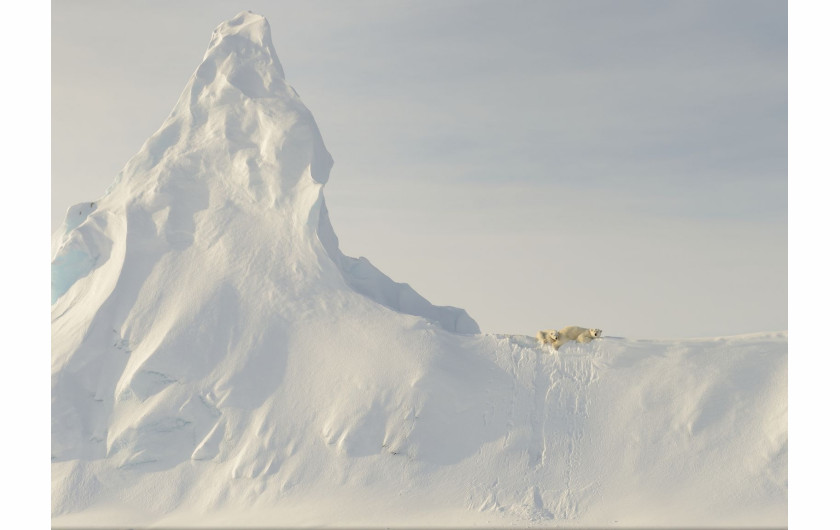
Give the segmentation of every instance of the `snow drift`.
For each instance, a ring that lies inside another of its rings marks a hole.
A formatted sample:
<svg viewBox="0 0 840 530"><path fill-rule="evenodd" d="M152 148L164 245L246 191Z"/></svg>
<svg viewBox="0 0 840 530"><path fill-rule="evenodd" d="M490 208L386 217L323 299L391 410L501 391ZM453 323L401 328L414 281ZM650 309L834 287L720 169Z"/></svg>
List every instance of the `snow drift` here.
<svg viewBox="0 0 840 530"><path fill-rule="evenodd" d="M313 118L284 77L265 18L245 11L215 29L205 56L167 119L127 164L103 198L69 208L64 228L53 236L52 377L53 516L55 525L124 524L214 525L391 524L717 524L786 525L787 480L786 333L704 340L639 341L608 338L585 345L569 344L555 354L528 337L484 335L464 310L433 305L407 285L395 283L363 258L345 257L330 224L323 194L332 163Z"/></svg>

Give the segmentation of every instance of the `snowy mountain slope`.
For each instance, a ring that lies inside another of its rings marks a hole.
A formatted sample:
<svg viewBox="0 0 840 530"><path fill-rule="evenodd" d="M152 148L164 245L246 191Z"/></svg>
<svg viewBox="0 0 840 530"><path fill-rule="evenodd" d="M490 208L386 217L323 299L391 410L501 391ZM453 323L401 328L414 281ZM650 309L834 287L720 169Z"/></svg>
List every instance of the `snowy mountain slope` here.
<svg viewBox="0 0 840 530"><path fill-rule="evenodd" d="M73 206L67 212L63 239L58 235L53 264L53 302L66 293L77 281L112 259L110 245L117 240L130 241L129 254L136 245L146 258L190 249L195 243L207 249L229 233L239 239L244 232L224 225L225 221L242 220L251 227L264 224L268 239L251 238L251 242L270 241L270 237L301 239L306 242L277 241L275 245L290 244L283 255L298 262L307 259L315 269L306 275L332 274L337 266L346 283L362 294L399 311L428 318L455 332L478 333L479 327L462 309L433 306L405 284L396 284L364 259L348 258L341 253L324 204L322 188L327 181L332 162L312 116L286 81L270 40L270 30L264 18L244 13L214 30L208 50L166 121L124 168L110 192L100 202ZM62 306L73 305L76 295L65 296ZM325 252L336 264L324 264ZM123 221L131 226L116 226ZM265 253L257 260L271 257ZM125 253L113 257L118 261Z"/></svg>
<svg viewBox="0 0 840 530"><path fill-rule="evenodd" d="M569 344L556 353L528 337L479 335L477 324L461 309L433 306L408 286L395 283L365 260L344 257L328 219L323 192L332 162L311 115L285 80L264 17L245 12L216 28L204 58L165 123L130 160L104 198L70 208L64 230L54 236L52 332L53 511L54 525L127 524L239 525L480 523L509 524L786 524L786 333L699 341L636 341L605 339L587 345Z"/></svg>
<svg viewBox="0 0 840 530"><path fill-rule="evenodd" d="M326 361L322 386L309 393L295 383L308 380L298 374L285 380L290 387L284 405L265 404L249 416L241 409L218 407L238 427L223 435L195 435L199 422L177 426L160 427L185 461L170 467L160 462L124 466L117 474L107 459L54 463L54 495L68 504L55 506L56 524L69 524L78 509L91 518L110 506L115 524L162 523L218 524L227 517L239 524L387 524L402 523L578 525L735 525L784 526L786 522L786 333L692 341L634 341L607 339L587 345L569 344L557 355L526 337L456 336L422 324L402 332L425 362L387 365L388 352L378 352L377 362L364 366L377 375L374 383ZM95 502L78 503L79 492L96 491ZM302 515L298 510L303 505L318 508ZM373 513L366 509L371 503L380 507ZM371 342L380 342L378 327ZM185 456L196 447L191 462ZM328 344L324 356L337 345Z"/></svg>

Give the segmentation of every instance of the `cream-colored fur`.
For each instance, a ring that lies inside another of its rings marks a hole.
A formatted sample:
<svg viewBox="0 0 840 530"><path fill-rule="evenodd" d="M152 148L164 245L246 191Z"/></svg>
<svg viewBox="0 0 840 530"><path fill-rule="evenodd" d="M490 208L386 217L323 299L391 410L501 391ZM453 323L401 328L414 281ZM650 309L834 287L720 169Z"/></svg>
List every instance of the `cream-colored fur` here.
<svg viewBox="0 0 840 530"><path fill-rule="evenodd" d="M587 343L601 336L602 330L594 328L585 328L578 326L568 326L559 331L551 330L538 331L537 338L541 344L550 344L556 351L561 346L567 342L574 341L581 343Z"/></svg>
<svg viewBox="0 0 840 530"><path fill-rule="evenodd" d="M558 338L558 332L555 330L542 330L537 333L537 339L540 344L553 344Z"/></svg>
<svg viewBox="0 0 840 530"><path fill-rule="evenodd" d="M560 344L571 341L576 341L580 343L586 343L590 342L594 339L600 337L602 332L600 329L592 328L585 328L578 326L568 326L558 331L558 340L563 342Z"/></svg>

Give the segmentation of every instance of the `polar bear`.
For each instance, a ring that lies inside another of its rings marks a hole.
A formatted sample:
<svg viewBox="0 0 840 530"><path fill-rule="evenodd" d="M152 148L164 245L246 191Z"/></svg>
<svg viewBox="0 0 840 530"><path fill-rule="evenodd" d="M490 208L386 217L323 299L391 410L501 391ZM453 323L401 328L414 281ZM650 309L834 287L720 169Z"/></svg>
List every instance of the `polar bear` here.
<svg viewBox="0 0 840 530"><path fill-rule="evenodd" d="M553 345L556 343L555 348L556 350L561 345L567 342L574 341L581 343L587 343L592 341L593 339L601 337L602 330L593 328L585 328L578 326L567 326L557 332L557 338Z"/></svg>
<svg viewBox="0 0 840 530"><path fill-rule="evenodd" d="M558 338L558 332L555 330L542 330L537 333L537 339L540 344L553 344Z"/></svg>

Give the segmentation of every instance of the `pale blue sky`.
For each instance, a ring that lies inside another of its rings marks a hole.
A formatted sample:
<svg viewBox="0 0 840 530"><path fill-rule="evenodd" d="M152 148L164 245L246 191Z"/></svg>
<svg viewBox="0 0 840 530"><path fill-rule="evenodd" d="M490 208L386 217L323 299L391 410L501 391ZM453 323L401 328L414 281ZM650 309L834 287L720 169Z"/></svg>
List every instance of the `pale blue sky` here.
<svg viewBox="0 0 840 530"><path fill-rule="evenodd" d="M315 116L335 164L325 196L344 253L365 256L395 280L407 282L435 304L463 306L487 332L534 333L537 329L575 324L603 328L608 335L661 338L720 335L787 329L787 3L775 1L451 2L347 2L186 1L54 2L52 10L52 228L57 228L68 205L99 198L120 169L164 120L202 56L214 26L245 8L267 16L287 78Z"/></svg>

